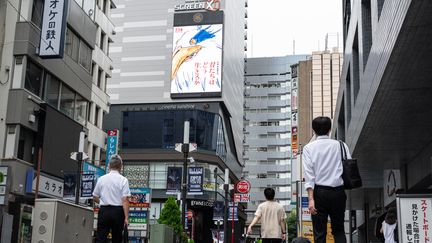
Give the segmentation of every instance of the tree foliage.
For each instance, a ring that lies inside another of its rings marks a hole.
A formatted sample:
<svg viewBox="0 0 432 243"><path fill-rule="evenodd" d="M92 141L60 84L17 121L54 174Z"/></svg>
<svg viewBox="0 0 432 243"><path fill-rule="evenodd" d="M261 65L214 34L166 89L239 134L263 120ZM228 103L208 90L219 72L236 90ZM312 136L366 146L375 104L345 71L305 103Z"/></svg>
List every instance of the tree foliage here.
<svg viewBox="0 0 432 243"><path fill-rule="evenodd" d="M181 218L181 212L179 207L176 202L176 201L173 197L169 197L166 202L162 210L159 218L158 221L159 224L164 224L172 227L176 235L182 235L183 231L182 229Z"/></svg>
<svg viewBox="0 0 432 243"><path fill-rule="evenodd" d="M286 220L287 220L287 225L288 241L286 242L292 242L290 241L297 237L297 230L296 221L297 219L296 214L296 210L292 210L289 215Z"/></svg>

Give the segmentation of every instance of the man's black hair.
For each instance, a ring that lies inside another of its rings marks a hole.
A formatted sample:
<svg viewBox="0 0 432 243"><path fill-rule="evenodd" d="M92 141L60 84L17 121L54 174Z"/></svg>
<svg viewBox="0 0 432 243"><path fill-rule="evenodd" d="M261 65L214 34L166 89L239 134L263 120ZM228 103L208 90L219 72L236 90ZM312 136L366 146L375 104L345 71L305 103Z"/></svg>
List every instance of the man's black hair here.
<svg viewBox="0 0 432 243"><path fill-rule="evenodd" d="M275 192L273 188L266 188L264 191L265 198L268 200L273 200L275 196Z"/></svg>
<svg viewBox="0 0 432 243"><path fill-rule="evenodd" d="M329 132L331 128L331 120L329 117L321 116L320 117L316 117L312 122L312 127L314 131L317 136L327 135Z"/></svg>

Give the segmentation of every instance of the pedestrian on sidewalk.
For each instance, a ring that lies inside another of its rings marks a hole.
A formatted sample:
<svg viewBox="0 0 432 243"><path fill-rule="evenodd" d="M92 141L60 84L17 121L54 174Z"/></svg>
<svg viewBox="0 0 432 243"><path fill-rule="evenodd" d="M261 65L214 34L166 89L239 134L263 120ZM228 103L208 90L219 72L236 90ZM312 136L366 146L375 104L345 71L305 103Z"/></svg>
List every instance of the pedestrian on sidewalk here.
<svg viewBox="0 0 432 243"><path fill-rule="evenodd" d="M266 188L264 191L266 201L260 204L255 212L255 216L248 228L247 234L250 235L252 232L252 227L261 220L261 231L262 243L280 243L286 239L286 222L285 224L286 215L283 206L274 200L275 194L274 189L270 188Z"/></svg>
<svg viewBox="0 0 432 243"><path fill-rule="evenodd" d="M341 154L341 146L338 140L330 139L329 135L331 130L331 122L330 118L321 116L316 118L312 121L312 127L317 139L303 147L303 153L302 157L304 172L305 184L308 194L308 208L312 216L313 230L315 243L326 243L328 217L330 215L332 232L336 243L346 243L346 238L344 228L344 219L346 204L346 197L342 175L343 170ZM347 154L347 158L351 159L350 153L345 143L344 144Z"/></svg>
<svg viewBox="0 0 432 243"><path fill-rule="evenodd" d="M392 207L390 208L389 208L384 220L382 223L382 227L380 231L384 236L385 240L385 243L394 243L398 242L395 239L396 234L398 234L397 230L395 230L397 226L397 217L396 208Z"/></svg>
<svg viewBox="0 0 432 243"><path fill-rule="evenodd" d="M93 194L94 201L100 205L100 209L98 215L98 219L96 237L96 243L104 243L108 242L107 237L110 231L112 235L112 243L121 243L123 230L128 223L129 203L128 199L131 195L129 187L128 179L120 174L123 164L121 157L118 154L111 157L109 164L109 173L99 178L96 184Z"/></svg>

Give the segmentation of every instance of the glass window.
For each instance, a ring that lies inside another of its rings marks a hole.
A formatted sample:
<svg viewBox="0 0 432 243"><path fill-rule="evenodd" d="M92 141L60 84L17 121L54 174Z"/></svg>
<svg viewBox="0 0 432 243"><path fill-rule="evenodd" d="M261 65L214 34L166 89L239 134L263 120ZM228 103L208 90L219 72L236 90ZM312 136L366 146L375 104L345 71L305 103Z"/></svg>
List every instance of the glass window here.
<svg viewBox="0 0 432 243"><path fill-rule="evenodd" d="M44 2L43 0L34 0L33 2L32 11L32 15L31 20L34 24L40 28L42 27L42 18L43 14Z"/></svg>
<svg viewBox="0 0 432 243"><path fill-rule="evenodd" d="M66 36L66 48L65 46L66 54L69 55L74 61L78 62L79 50L79 43L80 41L78 36L69 29L67 29Z"/></svg>
<svg viewBox="0 0 432 243"><path fill-rule="evenodd" d="M58 105L60 88L60 81L56 78L50 74L47 74L45 79L46 83L45 93L44 98L47 103L58 109Z"/></svg>
<svg viewBox="0 0 432 243"><path fill-rule="evenodd" d="M41 95L42 80L43 70L37 66L37 65L30 61L28 61L27 64L26 74L25 83L25 89L40 97Z"/></svg>
<svg viewBox="0 0 432 243"><path fill-rule="evenodd" d="M27 162L34 163L35 161L35 157L36 157L34 153L35 149L34 147L35 141L35 134L33 131L22 126L20 126L20 129L18 147L17 156L18 158Z"/></svg>
<svg viewBox="0 0 432 243"><path fill-rule="evenodd" d="M71 89L64 85L62 85L61 89L60 106L60 110L67 115L72 118L73 118L74 114L74 108L75 94Z"/></svg>
<svg viewBox="0 0 432 243"><path fill-rule="evenodd" d="M76 96L75 111L75 120L82 124L84 124L87 118L87 109L88 103L81 95L77 94Z"/></svg>
<svg viewBox="0 0 432 243"><path fill-rule="evenodd" d="M90 47L82 41L80 42L79 57L79 62L83 68L84 67L89 73L91 71L92 59L92 51Z"/></svg>

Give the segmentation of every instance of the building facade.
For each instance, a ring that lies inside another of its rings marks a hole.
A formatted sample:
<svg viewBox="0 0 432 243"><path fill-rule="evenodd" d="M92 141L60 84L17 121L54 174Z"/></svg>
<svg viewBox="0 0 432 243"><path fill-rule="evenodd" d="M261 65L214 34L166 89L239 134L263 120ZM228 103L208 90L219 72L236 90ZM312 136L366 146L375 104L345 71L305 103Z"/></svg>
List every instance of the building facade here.
<svg viewBox="0 0 432 243"><path fill-rule="evenodd" d="M243 145L244 147L244 153L243 157L245 161L244 176L250 181L252 186L251 195L251 201L248 205L247 213L248 215L248 222L250 223L259 204L265 201L263 192L266 187L271 187L275 189L276 193L276 200L282 204L287 212L291 210L290 204L291 196L291 83L291 65L301 60L305 60L309 57L305 55L297 55L293 56L262 58L248 58L246 63L245 82L244 139Z"/></svg>
<svg viewBox="0 0 432 243"><path fill-rule="evenodd" d="M349 192L348 206L352 211L352 237L360 242L367 242L376 240L372 233L377 219L388 207L396 206L396 191L407 193L431 194L431 132L428 121L431 116L430 107L432 100L428 92L431 88L430 73L426 67L431 63L429 57L432 51L425 43L429 43L431 30L424 24L432 22L432 3L428 1L398 1L376 0L374 1L343 1L344 45L344 59L335 117L333 136L346 142L354 157L358 158L360 170L363 181L363 188ZM402 227L409 223L402 222ZM427 241L420 237L420 242Z"/></svg>
<svg viewBox="0 0 432 243"><path fill-rule="evenodd" d="M31 187L35 170L40 160L41 178L55 186L55 193L41 189L38 197L55 197L62 198L64 186L63 181L65 173L77 171L77 163L70 159L70 153L78 151L80 131L86 132L84 151L89 155L88 163L99 165L100 155L105 149L106 134L102 129L102 116L109 111L108 98L105 88L107 78L111 76L112 64L108 54L108 46L112 39L114 27L108 16L114 5L113 1L107 0L92 1L82 0L71 1L62 9L54 11L53 19L63 12L64 20L61 31L43 33L44 0L19 1L0 1L0 155L1 167L7 169L6 195L2 195L3 213L13 214L13 225L7 225L13 233L12 242L28 240L29 235L18 236L18 232L26 231L25 224L19 225L20 221L31 208L34 203L34 193ZM42 58L42 53L50 48L47 39L60 40L59 48L64 50L63 56L54 58ZM48 25L54 28L55 24L62 25L61 21ZM44 44L48 45L47 49L41 48ZM49 8L56 8L56 3Z"/></svg>
<svg viewBox="0 0 432 243"><path fill-rule="evenodd" d="M176 143L183 143L183 127L185 120L190 121L190 143L197 143L197 150L189 155L194 159L189 159L189 167L202 167L204 171L204 191L202 195L187 195L187 206L193 216L188 219L188 234L197 242L209 242L217 228L213 220L213 209L214 201L223 202L225 195L220 187L224 182L223 170L229 168L231 184L240 178L243 165L242 152L243 85L245 46L246 13L247 1L214 1L209 8L207 1L139 1L118 1L117 8L111 15L116 26L114 42L110 49L115 67L112 78L107 86L111 102L110 114L105 119L105 128L119 130L119 152L124 159L126 171L139 168L144 174L139 186L152 188L152 202L150 212L150 222L155 223L166 200L171 195L166 191L170 185L166 180L173 170L182 169L184 160L183 155L175 150ZM243 229L245 216L240 205L239 212L239 221L235 226L236 239L240 239ZM225 237L231 237L230 229Z"/></svg>

